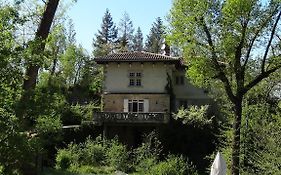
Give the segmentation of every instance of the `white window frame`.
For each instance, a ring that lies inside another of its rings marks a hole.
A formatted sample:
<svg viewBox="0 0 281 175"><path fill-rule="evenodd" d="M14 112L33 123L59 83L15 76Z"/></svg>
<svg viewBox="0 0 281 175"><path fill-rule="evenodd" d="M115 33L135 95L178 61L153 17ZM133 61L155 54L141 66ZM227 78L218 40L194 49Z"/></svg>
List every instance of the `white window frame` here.
<svg viewBox="0 0 281 175"><path fill-rule="evenodd" d="M129 75L129 86L132 87L141 87L142 85L142 72L138 71L130 71L128 77Z"/></svg>
<svg viewBox="0 0 281 175"><path fill-rule="evenodd" d="M137 113L145 113L149 112L149 100L147 99L124 99L124 112ZM136 107L134 110L134 104L135 106L136 104L135 108Z"/></svg>

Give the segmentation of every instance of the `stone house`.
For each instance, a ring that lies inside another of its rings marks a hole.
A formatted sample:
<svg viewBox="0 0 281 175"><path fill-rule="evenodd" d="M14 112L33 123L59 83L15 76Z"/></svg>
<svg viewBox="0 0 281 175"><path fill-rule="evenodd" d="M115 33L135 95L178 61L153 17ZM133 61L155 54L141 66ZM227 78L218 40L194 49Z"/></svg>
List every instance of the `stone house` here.
<svg viewBox="0 0 281 175"><path fill-rule="evenodd" d="M193 104L205 104L211 101L204 90L197 88L190 84L185 76L186 68L183 64L181 58L146 52L126 52L124 53L116 53L101 57L95 58L96 63L102 65L104 73L103 86L103 111L94 113L94 122L103 126L104 135L108 137L114 137L115 134L122 140L133 146L140 142L142 134L158 128L162 125L169 124L171 113L176 111L181 106L186 107Z"/></svg>

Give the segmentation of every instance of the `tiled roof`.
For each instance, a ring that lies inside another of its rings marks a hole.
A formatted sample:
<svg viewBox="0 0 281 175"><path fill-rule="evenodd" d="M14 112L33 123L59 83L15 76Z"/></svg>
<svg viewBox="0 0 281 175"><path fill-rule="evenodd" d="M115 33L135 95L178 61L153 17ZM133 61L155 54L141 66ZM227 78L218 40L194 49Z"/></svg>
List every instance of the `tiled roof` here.
<svg viewBox="0 0 281 175"><path fill-rule="evenodd" d="M165 55L158 54L146 52L141 51L143 52L132 52L116 53L100 57L98 57L94 59L97 63L114 62L167 62L173 61L171 62L177 62L181 60L177 57L173 57Z"/></svg>

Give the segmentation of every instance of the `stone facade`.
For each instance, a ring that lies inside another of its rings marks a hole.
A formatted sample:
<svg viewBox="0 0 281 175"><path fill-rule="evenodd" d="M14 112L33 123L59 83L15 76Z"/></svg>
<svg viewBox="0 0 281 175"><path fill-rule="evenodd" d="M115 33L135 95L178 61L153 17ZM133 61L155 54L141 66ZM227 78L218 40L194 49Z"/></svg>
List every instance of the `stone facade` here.
<svg viewBox="0 0 281 175"><path fill-rule="evenodd" d="M124 112L124 99L146 99L148 100L149 108L148 112L170 112L170 96L167 94L106 94L103 96L104 100L104 106L103 111L108 112Z"/></svg>

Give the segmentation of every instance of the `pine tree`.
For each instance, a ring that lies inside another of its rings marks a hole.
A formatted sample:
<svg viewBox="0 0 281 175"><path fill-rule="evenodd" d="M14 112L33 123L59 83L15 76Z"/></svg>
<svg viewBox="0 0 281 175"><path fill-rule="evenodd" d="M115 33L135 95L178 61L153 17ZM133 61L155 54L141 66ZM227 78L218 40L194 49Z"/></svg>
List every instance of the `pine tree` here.
<svg viewBox="0 0 281 175"><path fill-rule="evenodd" d="M151 27L150 32L148 36L146 41L145 46L146 51L152 52L155 53L160 53L161 49L161 40L163 37L163 36L165 33L162 19L159 16L153 24L152 25L152 29Z"/></svg>
<svg viewBox="0 0 281 175"><path fill-rule="evenodd" d="M135 35L134 34L133 43L133 50L136 51L142 51L143 49L143 35L141 30L139 26L138 28Z"/></svg>
<svg viewBox="0 0 281 175"><path fill-rule="evenodd" d="M110 13L108 9L106 9L106 11L102 20L101 30L100 30L97 32L99 33L94 36L96 37L93 42L94 52L94 56L100 56L108 54L114 50L114 46L116 42L117 36L117 29L114 23Z"/></svg>
<svg viewBox="0 0 281 175"><path fill-rule="evenodd" d="M118 30L120 35L119 35L118 39L120 50L121 51L130 51L134 49L132 48L133 42L133 33L134 31L133 24L128 14L128 13L125 12L122 19L121 18Z"/></svg>

